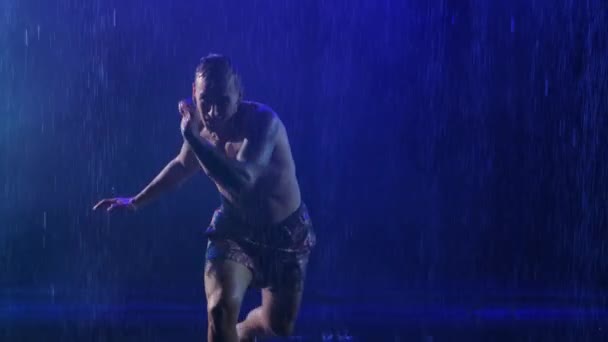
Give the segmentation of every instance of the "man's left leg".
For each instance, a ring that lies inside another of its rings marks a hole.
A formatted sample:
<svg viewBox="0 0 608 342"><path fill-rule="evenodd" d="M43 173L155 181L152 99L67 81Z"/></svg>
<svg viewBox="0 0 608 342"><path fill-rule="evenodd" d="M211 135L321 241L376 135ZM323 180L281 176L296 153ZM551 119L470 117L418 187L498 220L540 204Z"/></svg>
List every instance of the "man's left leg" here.
<svg viewBox="0 0 608 342"><path fill-rule="evenodd" d="M237 325L237 332L240 341L253 341L253 337L284 336L288 336L292 334L300 306L302 295L305 270L305 264L294 263L295 264L285 266L282 271L281 282L274 286L262 289L262 305L249 313L244 321Z"/></svg>

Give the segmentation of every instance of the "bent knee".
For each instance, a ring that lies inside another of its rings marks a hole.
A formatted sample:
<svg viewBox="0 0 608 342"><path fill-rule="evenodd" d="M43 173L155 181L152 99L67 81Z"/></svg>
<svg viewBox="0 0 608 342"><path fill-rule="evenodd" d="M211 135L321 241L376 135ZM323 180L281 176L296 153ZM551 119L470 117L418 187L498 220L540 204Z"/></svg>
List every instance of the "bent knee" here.
<svg viewBox="0 0 608 342"><path fill-rule="evenodd" d="M209 323L216 325L232 324L236 324L240 307L240 299L223 296L220 294L213 295L208 298L207 309Z"/></svg>

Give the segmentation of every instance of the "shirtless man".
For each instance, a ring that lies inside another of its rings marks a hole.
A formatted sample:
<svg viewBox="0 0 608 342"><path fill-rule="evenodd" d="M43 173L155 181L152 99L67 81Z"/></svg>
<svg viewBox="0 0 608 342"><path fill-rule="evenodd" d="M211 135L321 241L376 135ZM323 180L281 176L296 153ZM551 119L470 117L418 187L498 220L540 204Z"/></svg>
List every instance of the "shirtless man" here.
<svg viewBox="0 0 608 342"><path fill-rule="evenodd" d="M202 169L217 186L222 204L215 212L206 232L208 239L204 277L208 316L208 341L252 341L254 337L273 336L286 336L292 333L300 304L308 257L315 244L315 236L306 207L302 201L288 138L285 128L276 114L267 106L255 102L243 101L239 77L228 58L221 55L212 54L202 59L196 70L193 86L193 101L181 100L178 106L182 118L180 127L184 142L178 155L135 197L103 199L93 209L105 208L109 211L121 208L136 210L168 190L176 187ZM262 304L248 314L245 320L237 324L242 299L248 287L261 288Z"/></svg>

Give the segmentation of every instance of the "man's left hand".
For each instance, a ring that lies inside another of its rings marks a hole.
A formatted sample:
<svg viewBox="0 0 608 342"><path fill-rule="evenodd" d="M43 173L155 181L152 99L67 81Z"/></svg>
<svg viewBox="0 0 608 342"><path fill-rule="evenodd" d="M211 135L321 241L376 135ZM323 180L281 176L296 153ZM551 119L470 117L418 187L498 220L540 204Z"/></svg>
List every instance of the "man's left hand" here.
<svg viewBox="0 0 608 342"><path fill-rule="evenodd" d="M183 137L187 140L197 137L202 129L203 124L198 115L196 115L196 110L192 104L192 102L188 100L183 100L179 102L178 107L180 113L182 117L180 125L181 132Z"/></svg>

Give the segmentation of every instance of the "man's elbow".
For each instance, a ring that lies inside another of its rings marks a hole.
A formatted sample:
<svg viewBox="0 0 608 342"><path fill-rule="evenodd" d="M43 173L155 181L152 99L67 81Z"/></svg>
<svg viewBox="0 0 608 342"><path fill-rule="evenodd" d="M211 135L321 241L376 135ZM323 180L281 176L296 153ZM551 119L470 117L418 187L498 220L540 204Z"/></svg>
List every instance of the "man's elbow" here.
<svg viewBox="0 0 608 342"><path fill-rule="evenodd" d="M254 167L248 167L241 170L240 175L240 186L243 193L250 193L254 191L258 184L260 180L260 174Z"/></svg>
<svg viewBox="0 0 608 342"><path fill-rule="evenodd" d="M251 193L256 188L257 182L257 178L253 175L249 174L242 176L241 183L241 187L243 192L246 193Z"/></svg>

